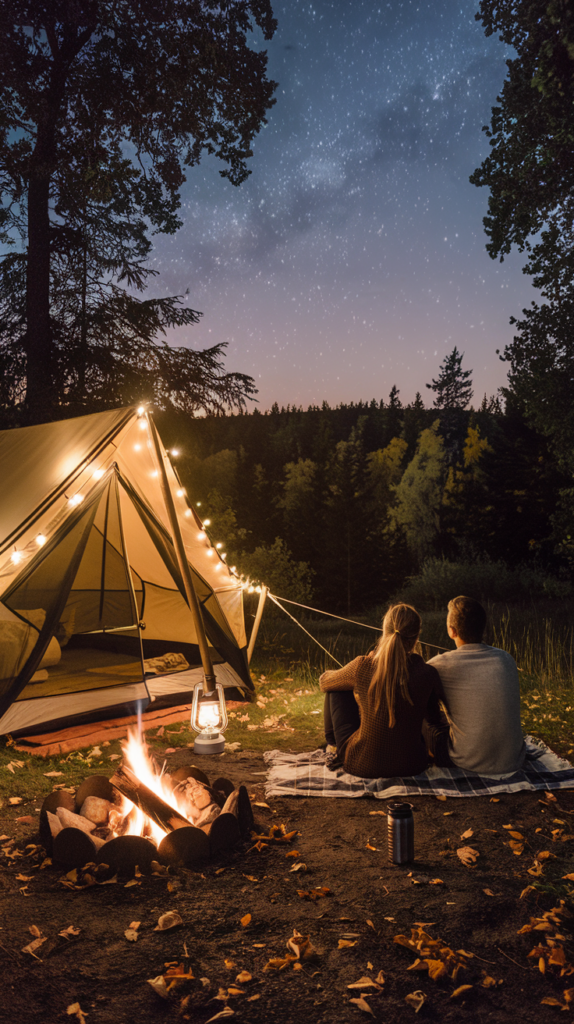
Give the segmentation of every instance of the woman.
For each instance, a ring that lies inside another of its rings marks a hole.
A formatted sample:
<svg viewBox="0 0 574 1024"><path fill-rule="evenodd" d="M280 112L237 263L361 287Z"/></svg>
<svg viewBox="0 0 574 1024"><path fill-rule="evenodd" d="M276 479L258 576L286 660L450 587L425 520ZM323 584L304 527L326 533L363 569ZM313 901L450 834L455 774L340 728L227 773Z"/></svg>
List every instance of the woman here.
<svg viewBox="0 0 574 1024"><path fill-rule="evenodd" d="M416 775L425 770L429 761L421 730L429 698L435 703L444 699L439 673L414 652L421 628L421 618L412 606L397 603L388 610L383 620L381 637L374 652L357 658L339 670L325 672L320 678L320 687L325 693L325 732L327 743L336 745L338 755L348 773L361 778L395 777Z"/></svg>

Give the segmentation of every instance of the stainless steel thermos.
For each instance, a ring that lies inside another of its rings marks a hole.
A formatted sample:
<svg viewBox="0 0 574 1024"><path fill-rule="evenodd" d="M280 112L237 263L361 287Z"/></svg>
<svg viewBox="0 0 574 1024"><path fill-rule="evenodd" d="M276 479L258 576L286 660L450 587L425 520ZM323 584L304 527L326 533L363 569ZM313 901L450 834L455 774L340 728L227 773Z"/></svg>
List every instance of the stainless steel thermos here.
<svg viewBox="0 0 574 1024"><path fill-rule="evenodd" d="M389 804L387 808L388 838L388 850L389 860L397 864L407 863L414 860L414 822L411 803L394 802Z"/></svg>

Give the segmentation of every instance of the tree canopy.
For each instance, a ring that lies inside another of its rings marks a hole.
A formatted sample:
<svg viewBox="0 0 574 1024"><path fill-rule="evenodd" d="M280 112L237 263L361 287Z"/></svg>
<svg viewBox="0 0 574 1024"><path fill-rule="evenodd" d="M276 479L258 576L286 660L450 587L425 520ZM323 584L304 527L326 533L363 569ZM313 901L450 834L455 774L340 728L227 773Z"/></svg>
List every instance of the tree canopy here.
<svg viewBox="0 0 574 1024"><path fill-rule="evenodd" d="M149 355L155 334L172 326L197 322L198 312L185 308L177 297L138 307L132 292L142 290L151 271L144 265L150 250L149 231L174 233L180 225L178 210L187 168L197 165L205 153L222 162L220 174L236 186L246 179L252 142L273 102L274 83L266 77L267 53L250 45L249 33L258 29L268 40L276 26L269 0L227 0L224 4L200 0L17 0L0 0L0 184L2 199L0 222L5 245L21 236L26 252L3 261L3 306L0 326L4 360L14 373L12 398L21 399L24 387L27 405L44 414L63 400L64 392L88 385L90 365L113 364L100 339L116 323L128 325L141 347L131 358L131 375L141 363L143 342ZM187 359L180 349L171 360L169 347L158 346L152 376L166 368L174 380ZM226 382L227 394L239 402L250 382L245 378ZM185 388L189 388L200 363L199 353L190 353ZM10 306L9 278L19 286Z"/></svg>
<svg viewBox="0 0 574 1024"><path fill-rule="evenodd" d="M465 409L470 402L473 395L471 375L473 370L462 370L462 363L464 353L459 353L456 345L450 354L445 357L439 369L438 377L425 387L435 392L434 407L441 410Z"/></svg>

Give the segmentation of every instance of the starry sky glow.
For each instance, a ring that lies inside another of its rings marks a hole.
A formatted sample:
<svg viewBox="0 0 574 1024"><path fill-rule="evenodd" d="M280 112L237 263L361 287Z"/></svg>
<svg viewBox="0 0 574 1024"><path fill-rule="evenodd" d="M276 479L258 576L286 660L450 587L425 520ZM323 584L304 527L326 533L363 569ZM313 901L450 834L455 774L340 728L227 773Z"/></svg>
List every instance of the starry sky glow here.
<svg viewBox="0 0 574 1024"><path fill-rule="evenodd" d="M513 253L502 265L487 256L482 223L488 192L470 185L467 179L489 149L483 131L504 78L509 51L494 37L487 39L475 18L476 0L402 0L378 4L369 0L275 0L273 7L280 26L272 42L253 41L269 50L269 75L279 83L268 123L255 141L250 178L237 189L219 176L217 162L209 159L190 172L182 194L183 228L173 237L156 236L153 265L160 273L153 290L165 294L189 292L189 304L205 313L201 325L170 335L170 341L201 348L226 340L229 344L226 367L253 375L262 411L274 403L304 405L386 398L394 382L405 404L420 390L427 405L432 397L425 387L454 346L465 353L464 368L473 369L475 403L504 383L507 371L494 352L512 339L509 320L536 296L522 270L523 257Z"/></svg>

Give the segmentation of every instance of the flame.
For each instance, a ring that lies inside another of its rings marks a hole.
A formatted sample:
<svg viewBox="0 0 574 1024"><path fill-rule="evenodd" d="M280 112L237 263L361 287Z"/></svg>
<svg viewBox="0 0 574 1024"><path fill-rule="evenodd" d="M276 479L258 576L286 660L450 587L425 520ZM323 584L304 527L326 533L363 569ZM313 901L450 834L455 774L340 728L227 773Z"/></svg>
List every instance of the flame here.
<svg viewBox="0 0 574 1024"><path fill-rule="evenodd" d="M189 810L183 800L178 798L161 774L157 774L144 740L139 737L136 731L129 729L127 741L122 744L122 751L126 761L141 782L168 804L184 816L188 818ZM159 845L167 833L124 796L127 813L135 807L135 813L126 834L135 835L151 835L152 839Z"/></svg>

